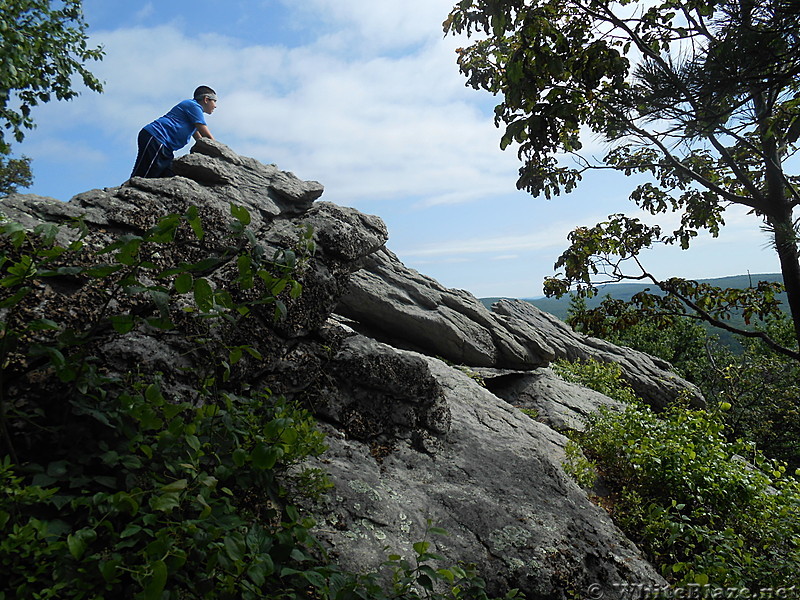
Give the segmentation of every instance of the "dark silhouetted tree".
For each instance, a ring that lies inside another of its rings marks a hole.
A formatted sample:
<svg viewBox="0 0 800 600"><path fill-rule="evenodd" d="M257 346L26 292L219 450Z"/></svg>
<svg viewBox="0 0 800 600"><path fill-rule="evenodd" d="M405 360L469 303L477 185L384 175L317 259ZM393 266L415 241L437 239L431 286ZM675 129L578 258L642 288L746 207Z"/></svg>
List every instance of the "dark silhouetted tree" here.
<svg viewBox="0 0 800 600"><path fill-rule="evenodd" d="M594 226L576 228L570 235L570 246L555 263L559 273L545 282L546 293L559 296L577 284L581 293L592 294L596 283L629 279L649 280L667 295L643 294L637 298L639 316L688 314L729 329L726 319L733 312L744 313L746 322L779 311L778 284L764 284L745 291L720 289L677 278L657 280L638 258L641 251L659 243L678 244L685 250L702 229L716 236L724 223L724 211L733 204L748 207L771 236L780 264L797 342L800 338L800 270L797 223L793 215L800 199L796 176L787 171L787 161L795 154L800 133L800 3L791 0L661 0L655 3L635 0L463 0L454 7L444 24L445 32L466 33L476 41L459 51L458 62L470 85L501 96L495 111L496 124L505 128L500 147L517 144L522 163L517 187L538 195L552 196L573 190L588 169L615 169L628 174L644 174L647 180L636 187L629 197L642 209L654 215L680 212L680 226L668 232L619 213ZM583 135L590 132L610 142L610 152L600 160L581 152ZM744 334L760 338L777 351L800 360L796 345L785 346L762 331L746 330Z"/></svg>
<svg viewBox="0 0 800 600"><path fill-rule="evenodd" d="M4 159L11 151L10 139L20 143L24 138L25 130L35 127L30 109L51 99L68 100L79 94L74 88L74 75L80 77L84 85L93 91L102 92L102 83L83 66L88 61L102 59L102 48L90 48L87 43L86 24L83 17L81 0L0 0L0 121L0 194L10 193L18 186L25 187L31 184L30 159L23 157L19 159Z"/></svg>

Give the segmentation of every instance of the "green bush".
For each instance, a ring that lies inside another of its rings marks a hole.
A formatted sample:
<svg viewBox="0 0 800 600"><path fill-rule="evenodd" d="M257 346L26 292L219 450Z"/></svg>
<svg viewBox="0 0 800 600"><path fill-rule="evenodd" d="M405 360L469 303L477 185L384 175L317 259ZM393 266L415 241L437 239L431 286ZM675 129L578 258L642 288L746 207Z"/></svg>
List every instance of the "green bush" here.
<svg viewBox="0 0 800 600"><path fill-rule="evenodd" d="M723 434L724 427L718 415L677 406L657 415L644 406L631 406L622 412L603 410L591 418L587 430L578 436L580 445L613 491L613 516L627 534L640 545L668 579L677 583L709 584L720 587L745 587L755 591L765 586L786 587L793 585L800 567L800 484L783 464L766 459L749 444L728 442Z"/></svg>
<svg viewBox="0 0 800 600"><path fill-rule="evenodd" d="M27 463L14 468L7 456L0 471L3 498L0 502L0 527L4 535L0 547L0 561L9 597L75 598L118 597L161 598L169 580L170 597L181 597L181 591L208 598L225 597L255 598L290 587L290 582L275 576L287 567L294 567L312 559L313 543L307 531L309 526L287 502L275 476L307 456L323 452L323 440L310 417L289 404L266 397L225 398L222 406L209 404L200 408L167 403L154 384L139 393L122 395L95 414L96 427L85 427L94 434L68 453L46 463ZM305 472L306 480L318 475Z"/></svg>
<svg viewBox="0 0 800 600"><path fill-rule="evenodd" d="M741 437L755 442L760 450L768 456L788 463L792 469L800 467L800 410L797 405L800 394L800 365L797 361L772 351L758 340L734 338L722 343L717 334L691 320L675 318L670 322L644 321L619 329L600 323L598 331L590 329L583 331L593 335L600 333L608 341L633 348L667 360L681 376L698 386L710 407L731 405L724 415L727 439L733 441ZM762 321L752 320L762 330L784 347L792 347L795 332L790 318L780 313ZM582 314L581 302L572 304L572 318Z"/></svg>
<svg viewBox="0 0 800 600"><path fill-rule="evenodd" d="M719 588L747 588L755 592L764 587L792 587L800 570L800 481L783 462L767 459L752 442L729 441L724 410L706 412L677 404L658 414L639 401L621 378L619 366L595 362L579 363L560 362L555 367L562 377L588 386L627 404L623 411L604 408L589 417L585 431L571 433L564 469L583 487L591 488L598 473L611 494L601 501L611 512L614 520L662 571L667 580L677 584L706 584Z"/></svg>
<svg viewBox="0 0 800 600"><path fill-rule="evenodd" d="M724 414L729 439L743 438L754 442L761 451L768 456L786 462L792 471L800 467L800 407L797 402L800 397L800 362L770 351L757 342L745 341L743 354L729 360L715 360L699 384L712 405L723 405L728 409ZM787 319L773 319L766 327L772 337L787 345L793 334L791 320Z"/></svg>
<svg viewBox="0 0 800 600"><path fill-rule="evenodd" d="M635 403L637 399L633 389L622 378L622 370L618 364L602 362L593 359L573 362L560 359L552 364L553 370L564 380L582 385L599 392L611 398L624 403Z"/></svg>

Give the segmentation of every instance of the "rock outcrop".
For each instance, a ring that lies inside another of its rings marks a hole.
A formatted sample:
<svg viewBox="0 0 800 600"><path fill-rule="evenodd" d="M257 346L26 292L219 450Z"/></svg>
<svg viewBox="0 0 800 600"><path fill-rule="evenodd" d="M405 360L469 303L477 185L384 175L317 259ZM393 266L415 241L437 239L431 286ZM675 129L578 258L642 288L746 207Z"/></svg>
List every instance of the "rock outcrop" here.
<svg viewBox="0 0 800 600"><path fill-rule="evenodd" d="M430 354L437 355L459 364L484 367L531 369L548 364L554 357L554 352L543 337L533 329L526 331L514 331L509 329L478 300L467 292L461 290L445 289L436 281L404 266L393 253L384 248L367 258L362 269L354 274L347 294L341 300L336 312L351 318L372 335L391 343L421 349Z"/></svg>
<svg viewBox="0 0 800 600"><path fill-rule="evenodd" d="M683 394L698 407L703 405L702 396L696 388L670 371L670 365L657 358L595 338L577 334L561 321L527 302L516 300L501 300L489 310L478 300L463 290L446 289L434 280L406 267L388 250L384 248L366 258L363 269L353 274L347 294L342 299L336 311L357 321L364 332L388 343L436 355L458 364L499 369L528 371L547 365L556 357L573 361L593 359L620 364L625 378L637 394L657 408L661 408Z"/></svg>
<svg viewBox="0 0 800 600"><path fill-rule="evenodd" d="M427 519L451 533L434 541L448 561L477 563L493 594L518 586L533 600L582 597L593 583L610 599L624 597L622 584L664 584L659 575L608 517L565 475L562 465L566 440L557 430L581 427L581 416L612 400L559 380L547 366L555 357L600 359L619 363L634 388L657 406L683 392L702 402L695 389L669 372L668 365L632 351L578 335L526 303L502 301L491 312L467 292L448 289L406 267L384 246L389 235L380 218L318 200L323 186L238 155L217 141L200 141L189 155L175 160L176 178L153 180L135 178L120 187L86 192L67 202L27 195L13 195L0 202L0 213L26 227L81 219L88 231L83 243L98 248L125 234L140 234L166 214L184 214L196 205L204 231L202 239L179 230L181 243L151 259L162 265L196 261L227 246L232 204L250 212L252 236L270 252L296 244L299 231L311 224L317 250L298 274L304 294L289 303L287 318L275 325L269 305L253 316L259 327L220 332L229 344L258 344L261 358L246 357L230 372L231 383L267 388L306 403L328 435L330 449L317 463L332 476L334 490L306 508L318 518L317 534L346 569L365 570L380 564L385 546L409 555L412 544L424 535ZM193 394L185 374L205 367L191 339L137 328L99 340L108 373L123 373L133 365L141 372L161 373L164 395L177 399ZM69 313L78 303L84 313L96 309L90 283L55 277L27 300L30 314ZM238 274L222 267L208 276L215 289L226 289ZM531 419L513 405L536 408L542 422ZM59 240L68 243L76 234L64 228ZM469 367L475 378L443 361ZM185 315L187 329L199 314Z"/></svg>
<svg viewBox="0 0 800 600"><path fill-rule="evenodd" d="M386 557L385 548L413 557L412 543L424 538L427 519L448 531L449 536L432 539L437 552L445 557L474 563L494 593L518 587L531 599L583 597L591 584L602 584L612 598L615 583L636 582L654 586L664 582L629 540L611 523L605 511L589 502L586 495L563 471L565 437L503 402L467 375L437 359L404 350L391 350L381 343L361 338L357 342L363 356L391 352L420 366L420 375L435 380L442 405L447 407L447 430L437 445L418 446L412 443L396 443L390 452L377 456L368 446L344 434L338 426L326 425L330 447L319 463L331 475L336 487L322 501L310 507L319 524L319 535L342 564L375 569Z"/></svg>
<svg viewBox="0 0 800 600"><path fill-rule="evenodd" d="M492 369L479 369L475 371L481 378L487 389L516 408L525 409L539 421L560 432L583 431L586 424L586 418L601 407L619 410L624 407L621 403L591 389L566 381L560 377L551 368L542 368L531 371L507 371Z"/></svg>

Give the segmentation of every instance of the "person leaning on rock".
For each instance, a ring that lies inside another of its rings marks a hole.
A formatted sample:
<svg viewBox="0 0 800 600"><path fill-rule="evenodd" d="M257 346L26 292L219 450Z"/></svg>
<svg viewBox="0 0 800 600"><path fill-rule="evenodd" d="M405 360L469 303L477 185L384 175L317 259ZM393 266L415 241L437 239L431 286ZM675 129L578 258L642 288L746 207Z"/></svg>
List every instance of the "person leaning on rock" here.
<svg viewBox="0 0 800 600"><path fill-rule="evenodd" d="M195 91L192 99L184 100L172 108L168 113L145 126L140 132L138 138L138 155L131 176L147 177L152 178L173 176L172 165L174 152L184 147L193 136L197 141L202 137L214 139L206 123L204 113L210 115L216 107L217 98L215 90L207 86L200 86Z"/></svg>

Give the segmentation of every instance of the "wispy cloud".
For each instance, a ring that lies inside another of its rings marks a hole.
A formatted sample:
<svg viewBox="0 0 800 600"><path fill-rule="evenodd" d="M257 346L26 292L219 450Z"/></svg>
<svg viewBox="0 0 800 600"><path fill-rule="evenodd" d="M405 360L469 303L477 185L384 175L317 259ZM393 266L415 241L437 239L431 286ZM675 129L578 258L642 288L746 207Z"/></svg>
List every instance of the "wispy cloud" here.
<svg viewBox="0 0 800 600"><path fill-rule="evenodd" d="M432 257L456 255L469 255L476 254L489 255L497 253L505 253L527 251L537 251L565 246L565 235L569 228L551 228L544 232L534 232L525 235L451 240L409 248L399 249L398 253L408 257ZM518 253L512 256L504 255L504 259L518 258Z"/></svg>
<svg viewBox="0 0 800 600"><path fill-rule="evenodd" d="M358 56L324 38L294 49L283 45L247 44L223 36L184 31L177 22L152 28L130 27L94 33L92 41L104 45L107 58L93 70L106 82L104 95L85 94L76 102L42 107L38 120L51 137L63 135L68 128L102 130L115 143L127 147L112 153L131 152L138 129L167 110L202 82L216 88L220 96L219 109L207 120L214 135L238 151L297 172L298 176L324 181L329 199L350 205L413 196L418 210L442 204L459 204L514 191L516 156L498 150L499 135L488 115L489 99L466 87L455 65L454 40L443 39L438 25L447 13L449 2L429 1L373 3L315 0L299 10L315 9L338 26L331 31L346 33L351 46L373 45L373 54ZM142 44L142 40L156 40L159 44ZM405 52L395 53L392 49L403 46Z"/></svg>

